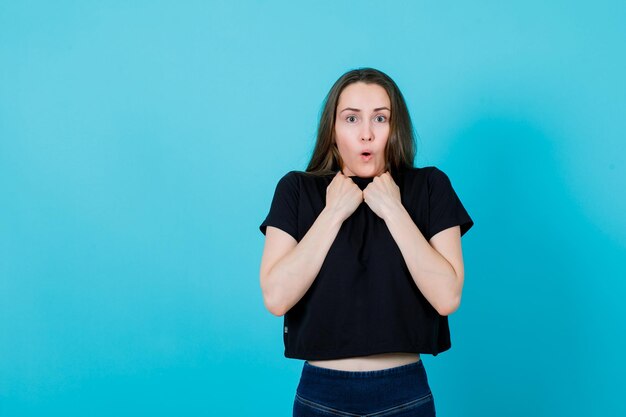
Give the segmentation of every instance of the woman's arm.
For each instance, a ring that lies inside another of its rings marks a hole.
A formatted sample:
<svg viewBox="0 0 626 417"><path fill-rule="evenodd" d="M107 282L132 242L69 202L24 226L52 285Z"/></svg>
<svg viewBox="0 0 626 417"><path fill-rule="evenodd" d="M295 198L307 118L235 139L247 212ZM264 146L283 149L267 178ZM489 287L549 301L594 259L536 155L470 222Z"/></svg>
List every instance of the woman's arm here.
<svg viewBox="0 0 626 417"><path fill-rule="evenodd" d="M269 226L266 230L266 236L260 271L260 281L265 304L267 309L273 314L279 316L283 315L304 296L316 277L331 246L335 239L344 220L350 216L363 201L362 191L350 178L338 172L328 186L326 192L326 205L299 243L289 234L278 228Z"/></svg>
<svg viewBox="0 0 626 417"><path fill-rule="evenodd" d="M392 236L400 250L411 275L415 283L424 296L440 315L446 316L456 311L460 303L464 277L464 273L459 226L451 227L441 231L431 238L429 243L418 228L401 202L400 191L388 172L376 177L364 190L364 200L376 214L384 220Z"/></svg>
<svg viewBox="0 0 626 417"><path fill-rule="evenodd" d="M462 255L460 233L460 227L456 226L443 230L432 237L429 243L417 227L404 207L400 205L389 212L385 219L388 228L399 248L415 283L428 301L437 311L441 316L448 316L459 308L464 280L464 269Z"/></svg>
<svg viewBox="0 0 626 417"><path fill-rule="evenodd" d="M261 263L260 278L261 286L266 307L271 313L277 316L282 316L303 297L315 279L332 244L336 237L342 223L341 219L332 211L325 208L317 218L309 230L299 243L290 235L282 230L271 226L267 226L264 250Z"/></svg>

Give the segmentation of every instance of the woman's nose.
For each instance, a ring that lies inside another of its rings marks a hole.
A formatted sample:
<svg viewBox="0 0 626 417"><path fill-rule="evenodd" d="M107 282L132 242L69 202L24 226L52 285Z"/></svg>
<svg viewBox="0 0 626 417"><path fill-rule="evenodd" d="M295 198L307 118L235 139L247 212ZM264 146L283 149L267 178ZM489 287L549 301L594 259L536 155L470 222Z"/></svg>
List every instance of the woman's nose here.
<svg viewBox="0 0 626 417"><path fill-rule="evenodd" d="M373 138L373 133L370 125L368 124L370 123L365 123L361 133L361 139L364 141L371 141Z"/></svg>

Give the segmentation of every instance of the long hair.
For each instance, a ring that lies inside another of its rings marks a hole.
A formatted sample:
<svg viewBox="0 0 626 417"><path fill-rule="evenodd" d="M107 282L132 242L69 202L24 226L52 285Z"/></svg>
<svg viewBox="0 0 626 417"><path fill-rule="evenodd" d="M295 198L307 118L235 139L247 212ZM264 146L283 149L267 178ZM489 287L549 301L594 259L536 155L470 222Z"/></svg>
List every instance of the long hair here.
<svg viewBox="0 0 626 417"><path fill-rule="evenodd" d="M305 171L315 175L324 175L335 173L340 170L343 163L336 144L335 132L336 110L338 103L339 97L344 88L353 83L362 82L369 84L377 84L385 89L390 99L391 106L390 129L389 136L385 148L386 169L390 171L392 177L396 178L399 173L405 169L413 166L416 149L412 123L404 98L395 82L387 74L372 68L361 68L347 71L336 81L328 93L324 101L317 132L317 137L311 159Z"/></svg>

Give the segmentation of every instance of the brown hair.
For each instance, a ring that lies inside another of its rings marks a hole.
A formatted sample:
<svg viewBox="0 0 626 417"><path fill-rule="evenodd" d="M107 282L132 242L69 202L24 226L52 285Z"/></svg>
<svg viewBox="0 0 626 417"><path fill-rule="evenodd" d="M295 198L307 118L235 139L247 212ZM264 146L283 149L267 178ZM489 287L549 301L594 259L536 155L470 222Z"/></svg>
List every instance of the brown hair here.
<svg viewBox="0 0 626 417"><path fill-rule="evenodd" d="M360 68L346 72L336 81L325 98L319 122L316 141L311 159L305 171L315 175L324 175L335 173L341 169L342 161L336 144L334 131L336 111L340 94L344 88L353 83L362 82L369 84L377 84L385 89L390 99L391 107L390 128L389 137L385 148L386 168L394 178L405 168L412 167L416 150L412 122L403 96L395 82L383 72L372 68Z"/></svg>

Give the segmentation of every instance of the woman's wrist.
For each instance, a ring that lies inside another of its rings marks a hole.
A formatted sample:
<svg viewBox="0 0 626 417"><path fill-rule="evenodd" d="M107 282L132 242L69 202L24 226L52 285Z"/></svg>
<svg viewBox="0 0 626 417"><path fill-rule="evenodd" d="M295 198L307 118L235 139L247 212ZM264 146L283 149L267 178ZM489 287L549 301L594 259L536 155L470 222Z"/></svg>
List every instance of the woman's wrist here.
<svg viewBox="0 0 626 417"><path fill-rule="evenodd" d="M342 212L335 208L327 205L322 211L319 216L323 216L327 222L329 222L331 226L336 226L340 227L343 222L346 218Z"/></svg>
<svg viewBox="0 0 626 417"><path fill-rule="evenodd" d="M401 216L408 214L405 208L400 201L395 201L391 205L387 206L383 209L383 214L382 219L388 224L390 220L397 219Z"/></svg>

